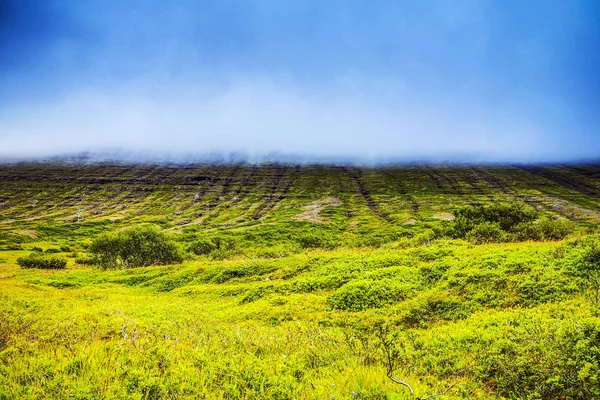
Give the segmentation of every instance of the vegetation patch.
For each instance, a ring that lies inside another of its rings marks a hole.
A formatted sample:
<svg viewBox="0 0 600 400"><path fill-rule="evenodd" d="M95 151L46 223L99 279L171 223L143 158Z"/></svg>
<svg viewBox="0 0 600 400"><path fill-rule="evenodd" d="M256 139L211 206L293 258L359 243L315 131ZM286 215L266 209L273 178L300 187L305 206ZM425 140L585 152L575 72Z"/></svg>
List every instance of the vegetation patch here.
<svg viewBox="0 0 600 400"><path fill-rule="evenodd" d="M17 259L17 264L22 268L54 269L62 269L66 268L67 263L67 259L57 256L53 256L43 255L39 253L33 252L27 257L21 257Z"/></svg>

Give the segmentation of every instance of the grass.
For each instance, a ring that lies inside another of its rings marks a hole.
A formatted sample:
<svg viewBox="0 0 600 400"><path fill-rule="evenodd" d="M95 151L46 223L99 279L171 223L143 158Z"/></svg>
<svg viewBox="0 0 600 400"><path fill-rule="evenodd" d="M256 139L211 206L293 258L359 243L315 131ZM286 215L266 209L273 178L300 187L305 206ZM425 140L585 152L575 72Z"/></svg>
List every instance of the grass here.
<svg viewBox="0 0 600 400"><path fill-rule="evenodd" d="M578 270L590 242L597 242L600 210L598 166L481 167L413 166L375 169L315 166L211 166L15 164L0 166L0 390L0 398L247 399L409 399L446 391L445 399L560 398L600 398L600 310L590 291L590 279ZM470 204L518 203L544 217L565 219L573 229L564 240L487 243L477 244L467 239L453 239L435 234L447 223L436 217ZM90 245L100 234L148 224L170 235L186 256L182 264L111 270L75 263L89 258ZM63 270L22 269L16 259L28 257L36 246L68 261ZM212 243L210 251L187 252L198 242ZM409 383L416 395L389 379L388 374ZM77 209L83 209L83 221L77 222ZM310 213L316 203L317 219Z"/></svg>

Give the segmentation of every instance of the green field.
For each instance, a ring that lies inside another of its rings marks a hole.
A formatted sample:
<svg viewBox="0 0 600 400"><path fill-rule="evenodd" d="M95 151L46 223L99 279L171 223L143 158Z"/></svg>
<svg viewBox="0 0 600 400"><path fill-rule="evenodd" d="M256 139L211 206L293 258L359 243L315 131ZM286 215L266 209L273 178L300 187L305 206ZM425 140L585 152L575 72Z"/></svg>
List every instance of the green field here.
<svg viewBox="0 0 600 400"><path fill-rule="evenodd" d="M373 168L347 166L233 165L149 165L53 163L14 163L0 166L0 399L106 399L416 399L439 393L445 399L600 399L600 165L480 166L415 165ZM94 242L103 237L142 226L154 227L176 245L183 262L135 268L102 268L94 257ZM504 227L503 222L470 220L469 211L480 210L516 210L533 220ZM65 269L21 268L16 260L30 256L68 260Z"/></svg>

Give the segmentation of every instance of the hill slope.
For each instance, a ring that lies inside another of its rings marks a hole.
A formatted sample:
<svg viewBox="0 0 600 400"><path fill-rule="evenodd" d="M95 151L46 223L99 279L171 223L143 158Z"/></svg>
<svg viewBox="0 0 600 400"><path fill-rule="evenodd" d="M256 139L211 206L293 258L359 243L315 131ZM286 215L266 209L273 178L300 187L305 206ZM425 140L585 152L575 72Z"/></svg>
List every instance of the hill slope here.
<svg viewBox="0 0 600 400"><path fill-rule="evenodd" d="M600 166L414 166L379 168L318 166L41 164L0 165L0 398L315 398L414 398L447 391L446 398L599 398L600 364L600 260L597 235L600 213ZM183 264L105 271L87 264L90 243L100 234L150 224L169 234L186 255ZM465 236L458 233L472 210L510 211L513 205L536 221L501 230L494 221L478 221ZM21 269L16 258L49 249L69 261L65 270ZM407 386L393 381L404 380L416 393L411 397ZM198 251L200 244L213 246L207 251Z"/></svg>

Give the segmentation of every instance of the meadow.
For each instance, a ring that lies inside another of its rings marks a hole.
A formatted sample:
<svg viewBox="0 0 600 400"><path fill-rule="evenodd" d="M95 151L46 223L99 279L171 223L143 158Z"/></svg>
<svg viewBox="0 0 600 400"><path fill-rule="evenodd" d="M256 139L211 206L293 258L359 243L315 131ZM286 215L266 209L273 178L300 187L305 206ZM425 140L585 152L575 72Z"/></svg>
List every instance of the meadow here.
<svg viewBox="0 0 600 400"><path fill-rule="evenodd" d="M426 399L600 399L600 165L481 166L413 165L370 168L350 166L302 165L189 165L62 162L0 164L0 399Z"/></svg>

